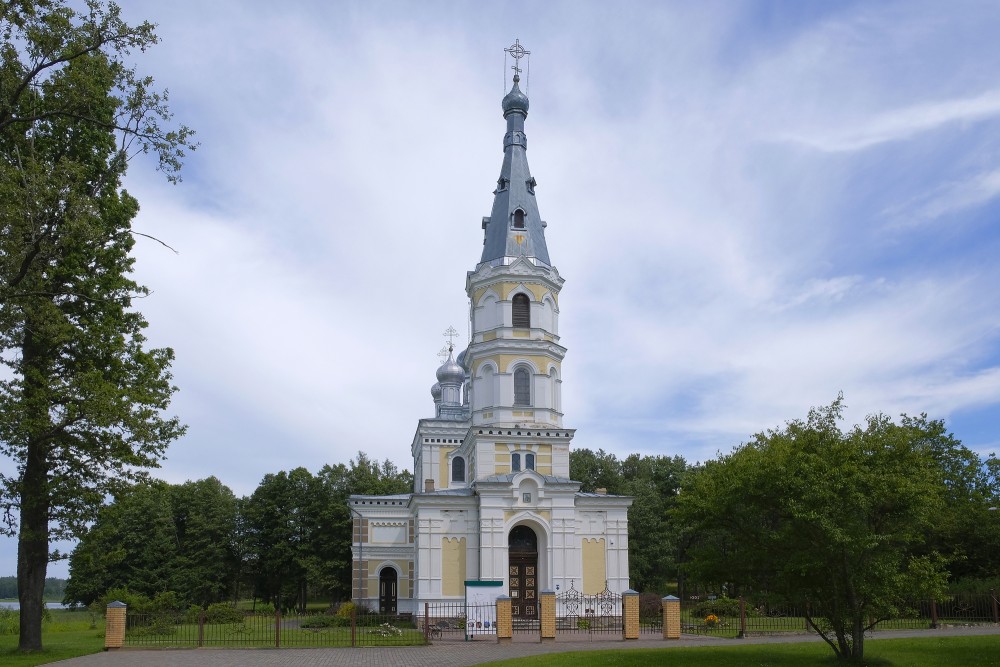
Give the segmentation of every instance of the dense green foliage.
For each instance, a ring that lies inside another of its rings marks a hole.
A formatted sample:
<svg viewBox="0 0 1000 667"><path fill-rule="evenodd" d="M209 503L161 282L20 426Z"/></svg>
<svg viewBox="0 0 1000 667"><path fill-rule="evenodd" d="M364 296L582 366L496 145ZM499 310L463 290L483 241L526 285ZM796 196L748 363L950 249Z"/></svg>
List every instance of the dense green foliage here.
<svg viewBox="0 0 1000 667"><path fill-rule="evenodd" d="M46 600L62 600L64 596L67 583L66 579L51 577L46 577L43 595ZM18 598L17 580L16 576L5 576L0 578L0 599Z"/></svg>
<svg viewBox="0 0 1000 667"><path fill-rule="evenodd" d="M902 615L914 600L940 595L947 582L946 559L933 547L944 544L935 534L954 512L949 503L970 508L970 493L962 484L975 485L978 458L945 432L942 422L904 416L898 424L881 414L869 417L866 424L842 432L838 426L842 408L842 398L827 408L811 410L807 421L792 421L783 429L764 432L730 454L710 462L686 480L676 516L689 532L686 569L703 581L727 583L744 594L805 610L807 620L827 641L839 658L862 660L865 632L877 621Z"/></svg>
<svg viewBox="0 0 1000 667"><path fill-rule="evenodd" d="M236 524L237 502L231 490L213 477L203 480L176 485L155 482L139 485L119 494L114 502L102 509L95 523L82 537L70 560L70 579L65 596L67 601L89 604L112 588L127 587L135 593L150 596L171 590L187 603L206 605L227 598L231 593L230 580L238 564L231 544Z"/></svg>
<svg viewBox="0 0 1000 667"><path fill-rule="evenodd" d="M351 591L351 516L347 506L348 495L405 493L413 487L409 471L398 471L390 461L376 462L361 453L347 465L324 466L315 476L304 468L266 475L250 497L238 498L216 478L174 485L156 481L141 484L120 493L99 514L95 523L85 532L70 558L70 579L66 589L65 602L106 603L110 591L132 600L131 606L169 603L175 610L241 599L249 594L286 608L304 610L308 598L348 599Z"/></svg>
<svg viewBox="0 0 1000 667"><path fill-rule="evenodd" d="M629 557L631 585L635 590L662 593L668 592L677 578L676 555L678 530L670 511L676 504L678 491L687 466L681 457L631 455L620 461L612 454L599 450L595 453L587 448L570 452L570 478L582 482L581 491L593 492L602 487L610 494L631 496L636 499L629 511Z"/></svg>
<svg viewBox="0 0 1000 667"><path fill-rule="evenodd" d="M4 532L17 535L22 650L40 650L42 600L50 540L76 536L108 494L155 465L169 443L184 431L177 419L163 416L173 391L169 369L173 354L170 349L149 349L142 332L147 322L132 307L132 299L148 292L130 278L133 264L131 223L139 204L120 187L130 157L138 152L153 151L170 178L175 178L190 133L165 131L159 124L169 120L165 97L153 91L151 80L139 76L122 61L134 49L144 49L156 42L150 23L132 27L121 21L117 6L93 0L78 9L61 0L0 4L0 303L0 360L6 367L0 386L0 453L13 460L15 473L0 477L0 505L4 510Z"/></svg>

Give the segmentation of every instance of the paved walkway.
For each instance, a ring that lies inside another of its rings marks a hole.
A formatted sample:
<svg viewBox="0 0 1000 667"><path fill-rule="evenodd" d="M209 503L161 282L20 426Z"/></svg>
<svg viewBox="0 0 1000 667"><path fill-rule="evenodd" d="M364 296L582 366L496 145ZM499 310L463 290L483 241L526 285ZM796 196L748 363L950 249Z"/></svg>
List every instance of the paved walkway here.
<svg viewBox="0 0 1000 667"><path fill-rule="evenodd" d="M137 666L142 667L467 667L487 662L541 654L572 651L609 650L616 651L643 648L667 648L712 645L736 646L750 644L809 642L821 641L816 635L800 635L754 638L740 640L687 636L678 641L669 642L654 636L646 636L637 641L596 641L592 642L564 641L545 643L518 641L506 644L484 641L469 643L447 642L421 647L400 647L316 649L212 649L124 650L100 653L53 663L65 667ZM995 635L1000 653L1000 626L874 632L869 635L871 639L965 635Z"/></svg>

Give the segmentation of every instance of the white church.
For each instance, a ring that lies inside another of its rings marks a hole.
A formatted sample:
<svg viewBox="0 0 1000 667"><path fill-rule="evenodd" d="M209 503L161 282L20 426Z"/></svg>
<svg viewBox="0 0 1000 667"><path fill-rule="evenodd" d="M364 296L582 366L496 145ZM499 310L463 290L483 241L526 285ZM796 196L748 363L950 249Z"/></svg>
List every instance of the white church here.
<svg viewBox="0 0 1000 667"><path fill-rule="evenodd" d="M353 601L385 613L421 613L425 602L460 602L465 599L467 581L502 582L494 591L511 596L514 618L535 618L539 591L622 592L629 588L628 519L629 497L580 492L581 484L569 478L569 453L575 430L564 426L561 405L563 347L558 328L560 290L564 281L550 259L535 193L536 182L528 169L524 125L530 103L519 87L519 59L527 53L517 41L508 51L515 58L513 85L501 103L507 130L503 138L504 156L490 216L482 220L485 238L481 257L465 280L470 303L471 341L456 358L450 350L433 386L434 415L418 421L411 447L414 464L414 492L389 496L351 496L348 502L354 516L353 557Z"/></svg>

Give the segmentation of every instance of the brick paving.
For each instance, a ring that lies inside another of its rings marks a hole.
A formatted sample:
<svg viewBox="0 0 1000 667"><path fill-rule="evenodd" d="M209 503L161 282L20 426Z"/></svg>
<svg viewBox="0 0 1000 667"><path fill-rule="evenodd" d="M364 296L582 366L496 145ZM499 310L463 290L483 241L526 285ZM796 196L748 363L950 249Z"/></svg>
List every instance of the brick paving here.
<svg viewBox="0 0 1000 667"><path fill-rule="evenodd" d="M95 654L53 663L65 667L356 667L467 667L493 661L557 652L601 650L617 651L644 648L669 648L692 646L811 642L821 641L815 635L799 634L788 636L765 637L737 640L708 637L684 636L678 641L667 641L655 636L643 636L640 640L627 642L603 640L587 641L557 641L544 644L519 638L512 643L500 644L491 641L459 642L444 642L422 647L387 647L318 649L129 649ZM869 635L870 639L967 635L995 635L1000 653L1000 625L989 626L945 628L937 630L909 630L876 632Z"/></svg>

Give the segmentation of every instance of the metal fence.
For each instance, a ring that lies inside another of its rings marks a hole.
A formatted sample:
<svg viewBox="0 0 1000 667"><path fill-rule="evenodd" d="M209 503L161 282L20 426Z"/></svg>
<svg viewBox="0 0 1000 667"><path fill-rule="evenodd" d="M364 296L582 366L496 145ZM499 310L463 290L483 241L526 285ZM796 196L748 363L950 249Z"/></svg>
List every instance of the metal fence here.
<svg viewBox="0 0 1000 667"><path fill-rule="evenodd" d="M707 604L700 600L684 600L681 605L681 633L728 637L778 635L811 632L804 610L767 604L756 604L742 599L726 601L728 604ZM930 600L919 601L902 610L898 617L890 619L869 619L869 623L875 630L902 629L924 629L955 625L1000 624L1000 606L995 590L987 594L951 595L940 601ZM822 611L813 609L811 615L817 622L822 620Z"/></svg>
<svg viewBox="0 0 1000 667"><path fill-rule="evenodd" d="M418 626L425 634L427 642L450 641L497 640L496 622L496 604L482 604L468 605L463 602L457 603L425 603L423 617L418 620Z"/></svg>
<svg viewBox="0 0 1000 667"><path fill-rule="evenodd" d="M606 585L603 591L596 594L585 594L577 590L571 581L570 589L556 596L556 634L600 635L623 635L622 616L622 596L610 591Z"/></svg>
<svg viewBox="0 0 1000 667"><path fill-rule="evenodd" d="M127 612L126 621L125 645L131 647L327 647L420 645L426 643L425 633L417 627L411 618L395 615L355 613L348 617L319 614L262 614L232 609L230 613L209 615L203 612L185 612L163 611L148 613Z"/></svg>

